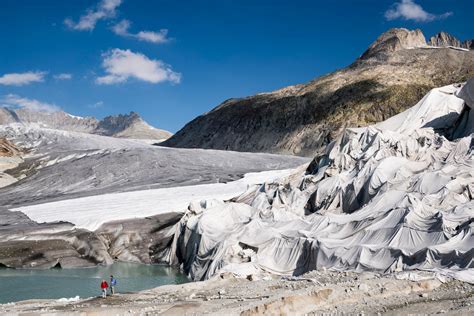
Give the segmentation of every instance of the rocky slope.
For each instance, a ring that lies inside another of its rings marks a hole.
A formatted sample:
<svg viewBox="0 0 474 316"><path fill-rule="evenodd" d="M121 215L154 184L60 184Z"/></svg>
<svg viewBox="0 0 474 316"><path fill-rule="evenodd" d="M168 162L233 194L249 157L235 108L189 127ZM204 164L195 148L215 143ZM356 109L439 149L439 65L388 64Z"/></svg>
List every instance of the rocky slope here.
<svg viewBox="0 0 474 316"><path fill-rule="evenodd" d="M0 138L0 157L14 157L20 155L20 153L21 151L12 143L5 138Z"/></svg>
<svg viewBox="0 0 474 316"><path fill-rule="evenodd" d="M81 132L116 137L142 139L149 139L158 141L168 139L173 133L152 127L148 124L135 112L130 112L130 114L113 116L108 116L101 120L91 117L82 117L74 116L62 111L47 112L45 111L35 111L23 108L11 109L13 108L0 107L0 125L15 123L34 123L47 128L77 132Z"/></svg>
<svg viewBox="0 0 474 316"><path fill-rule="evenodd" d="M431 47L420 30L412 31L404 29L393 29L381 35L351 66L316 79L308 83L288 87L268 93L263 93L244 98L227 100L209 112L197 117L164 143L165 146L176 147L227 149L241 151L283 153L310 156L322 152L325 146L343 132L344 128L365 126L382 121L404 110L415 103L432 88L456 82L462 82L474 74L474 52L463 49ZM444 40L446 35L438 35L432 41L438 45L459 44L451 38Z"/></svg>
<svg viewBox="0 0 474 316"><path fill-rule="evenodd" d="M136 112L131 112L127 115L109 116L106 117L98 123L94 131L95 134L126 138L147 139L158 140L156 141L168 139L173 134L167 131L155 128L146 123Z"/></svg>
<svg viewBox="0 0 474 316"><path fill-rule="evenodd" d="M23 160L22 158L23 154L22 150L16 146L7 139L3 137L0 137L0 188L11 184L17 181L16 178L7 173L7 170L12 169L18 166Z"/></svg>

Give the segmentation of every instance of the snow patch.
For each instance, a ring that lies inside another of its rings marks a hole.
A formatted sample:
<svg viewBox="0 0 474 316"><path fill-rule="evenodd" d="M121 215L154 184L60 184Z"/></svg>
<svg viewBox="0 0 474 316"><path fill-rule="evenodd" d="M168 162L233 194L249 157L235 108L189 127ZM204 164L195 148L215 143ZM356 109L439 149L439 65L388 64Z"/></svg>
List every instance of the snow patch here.
<svg viewBox="0 0 474 316"><path fill-rule="evenodd" d="M171 212L184 212L192 201L212 199L228 200L244 192L250 186L274 180L289 175L294 169L267 171L255 173L247 173L242 179L226 183L218 183L176 187L99 195L21 207L12 209L12 211L21 211L37 223L65 221L72 223L78 228L82 228L94 231L106 222L151 216Z"/></svg>
<svg viewBox="0 0 474 316"><path fill-rule="evenodd" d="M80 297L78 296L74 296L76 297L66 298L61 298L56 300L57 302L64 303L76 302L80 300Z"/></svg>

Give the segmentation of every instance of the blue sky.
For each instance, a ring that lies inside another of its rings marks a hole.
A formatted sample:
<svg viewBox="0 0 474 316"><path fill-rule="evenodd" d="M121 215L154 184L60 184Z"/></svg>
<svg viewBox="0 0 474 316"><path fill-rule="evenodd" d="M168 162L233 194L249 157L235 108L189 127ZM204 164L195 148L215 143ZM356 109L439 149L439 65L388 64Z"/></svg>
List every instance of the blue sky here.
<svg viewBox="0 0 474 316"><path fill-rule="evenodd" d="M211 109L228 98L245 96L311 80L316 77L346 66L359 56L378 35L392 27L421 28L427 38L442 29L463 40L474 37L473 28L474 0L322 1L281 1L277 0L205 1L86 0L82 1L38 0L0 0L0 104L46 108L55 106L75 115L101 117L111 114L138 112L152 125L175 132L193 118Z"/></svg>

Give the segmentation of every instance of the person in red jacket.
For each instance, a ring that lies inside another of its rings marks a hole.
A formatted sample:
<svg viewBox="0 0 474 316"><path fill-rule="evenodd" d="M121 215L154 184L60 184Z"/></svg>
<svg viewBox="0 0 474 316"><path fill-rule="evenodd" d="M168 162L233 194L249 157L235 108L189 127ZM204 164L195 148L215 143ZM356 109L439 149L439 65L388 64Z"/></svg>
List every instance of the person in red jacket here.
<svg viewBox="0 0 474 316"><path fill-rule="evenodd" d="M102 297L105 298L106 298L107 291L108 285L108 283L104 280L102 280L101 285L100 284L102 291Z"/></svg>

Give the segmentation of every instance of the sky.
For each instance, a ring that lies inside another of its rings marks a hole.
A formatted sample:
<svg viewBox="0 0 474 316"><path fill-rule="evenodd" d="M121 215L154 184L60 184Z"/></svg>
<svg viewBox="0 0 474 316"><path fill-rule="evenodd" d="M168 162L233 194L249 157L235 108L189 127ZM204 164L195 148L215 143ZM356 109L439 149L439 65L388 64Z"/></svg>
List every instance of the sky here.
<svg viewBox="0 0 474 316"><path fill-rule="evenodd" d="M50 0L0 0L0 106L23 107L44 111L63 110L74 115L101 117L134 111L154 126L175 132L192 119L210 110L227 99L271 91L289 85L303 83L322 75L349 65L383 32L393 27L420 28L427 38L440 31L445 31L463 40L474 38L474 0L365 0L343 1L261 0L221 1L78 0L72 1Z"/></svg>

